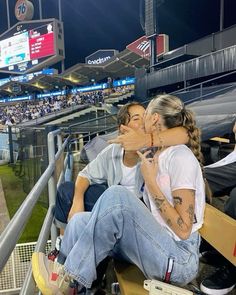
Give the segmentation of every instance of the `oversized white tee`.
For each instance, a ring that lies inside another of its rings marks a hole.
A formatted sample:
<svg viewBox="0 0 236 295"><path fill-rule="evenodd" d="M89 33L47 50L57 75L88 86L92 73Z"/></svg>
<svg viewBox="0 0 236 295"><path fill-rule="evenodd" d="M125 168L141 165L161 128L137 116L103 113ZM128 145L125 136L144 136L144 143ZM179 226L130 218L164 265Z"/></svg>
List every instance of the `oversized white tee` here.
<svg viewBox="0 0 236 295"><path fill-rule="evenodd" d="M170 203L174 206L172 192L179 189L190 189L195 191L195 211L194 218L195 220L192 229L192 233L196 231L201 227L203 223L205 204L205 186L200 165L198 161L190 149L184 145L176 145L178 146L173 146L166 149L159 155L158 164L157 183L161 191ZM144 201L149 206L151 211L157 222L167 229L168 232L172 235L175 240L180 240L180 239L167 224L162 217L146 187L145 186L144 195Z"/></svg>

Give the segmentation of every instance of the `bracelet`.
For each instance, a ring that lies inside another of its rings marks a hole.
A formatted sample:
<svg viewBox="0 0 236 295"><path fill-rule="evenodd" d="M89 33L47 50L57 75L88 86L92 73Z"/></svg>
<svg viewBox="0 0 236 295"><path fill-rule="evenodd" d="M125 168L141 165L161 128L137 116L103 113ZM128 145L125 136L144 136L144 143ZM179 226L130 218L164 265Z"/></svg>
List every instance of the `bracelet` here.
<svg viewBox="0 0 236 295"><path fill-rule="evenodd" d="M150 147L153 147L154 142L153 137L153 133L150 133L151 139L151 143Z"/></svg>

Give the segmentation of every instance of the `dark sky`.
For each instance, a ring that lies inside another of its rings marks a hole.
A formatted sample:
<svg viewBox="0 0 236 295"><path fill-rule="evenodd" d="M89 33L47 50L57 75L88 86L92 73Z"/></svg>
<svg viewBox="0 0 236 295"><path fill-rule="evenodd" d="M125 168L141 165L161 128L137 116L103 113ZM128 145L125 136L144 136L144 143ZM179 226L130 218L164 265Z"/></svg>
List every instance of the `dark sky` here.
<svg viewBox="0 0 236 295"><path fill-rule="evenodd" d="M78 62L84 62L84 58L88 55L99 49L112 49L123 50L128 44L144 34L140 21L140 0L61 0L62 4L62 15L64 23L66 59L66 68L73 65ZM173 49L211 33L219 30L220 14L220 0L167 0L158 8L158 21L161 33L169 34L170 49ZM235 0L225 0L225 19L224 26L227 27L236 23ZM54 17L58 18L58 0L42 0L43 12L43 17L46 18ZM7 29L6 5L4 0L0 0L0 33ZM14 7L17 0L9 0L11 15L11 25L15 25ZM38 7L38 0L31 0L35 7L35 19L39 18Z"/></svg>

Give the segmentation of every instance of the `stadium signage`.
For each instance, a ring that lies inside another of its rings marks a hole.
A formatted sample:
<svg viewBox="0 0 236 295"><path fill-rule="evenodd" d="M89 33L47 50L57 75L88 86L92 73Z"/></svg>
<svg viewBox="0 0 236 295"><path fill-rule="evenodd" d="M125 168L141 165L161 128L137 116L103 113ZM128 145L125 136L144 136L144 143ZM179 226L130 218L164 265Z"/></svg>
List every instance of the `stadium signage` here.
<svg viewBox="0 0 236 295"><path fill-rule="evenodd" d="M107 61L118 53L118 51L113 49L109 50L99 50L90 55L85 58L85 62L88 64L92 64L97 65L107 62Z"/></svg>
<svg viewBox="0 0 236 295"><path fill-rule="evenodd" d="M17 19L17 20L22 21L32 20L34 13L34 7L32 3L30 1L26 0L18 0L15 5L15 15Z"/></svg>
<svg viewBox="0 0 236 295"><path fill-rule="evenodd" d="M64 43L63 26L61 22L55 19L44 19L42 20L21 22L16 24L0 36L0 71L7 73L26 73L31 71L40 70L63 59L64 59Z"/></svg>
<svg viewBox="0 0 236 295"><path fill-rule="evenodd" d="M136 40L130 44L126 46L127 49L139 55L144 58L149 59L150 57L150 45L149 41L146 36L142 36L142 37ZM164 34L159 34L156 39L157 48L156 52L157 56L163 55L165 53L169 51L169 39L168 35Z"/></svg>
<svg viewBox="0 0 236 295"><path fill-rule="evenodd" d="M11 76L8 78L0 79L0 87L5 84L11 81L21 82L25 83L28 82L35 77L39 76L40 75L50 75L57 74L58 71L55 69L42 69L44 70L40 71L24 75L15 76Z"/></svg>

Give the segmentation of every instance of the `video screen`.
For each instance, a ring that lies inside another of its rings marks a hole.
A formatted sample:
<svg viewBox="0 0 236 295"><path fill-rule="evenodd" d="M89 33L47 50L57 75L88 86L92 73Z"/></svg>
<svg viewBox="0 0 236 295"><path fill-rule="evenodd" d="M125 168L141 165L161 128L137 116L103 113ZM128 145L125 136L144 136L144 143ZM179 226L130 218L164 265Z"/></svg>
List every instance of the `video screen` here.
<svg viewBox="0 0 236 295"><path fill-rule="evenodd" d="M11 37L0 41L0 68L9 67L12 65L18 64L24 62L31 61L35 60L35 63L38 63L38 59L49 56L55 54L53 23L49 23L34 28L27 31L22 32Z"/></svg>

